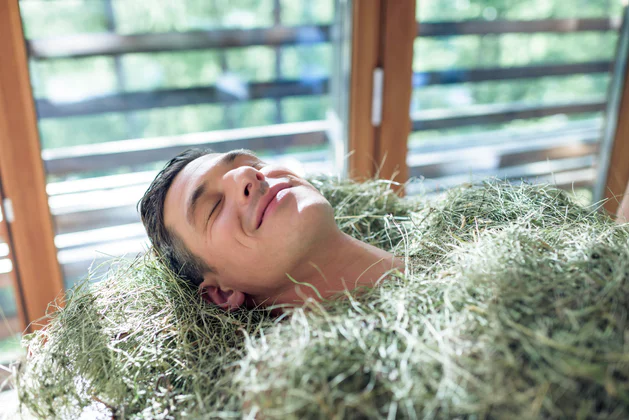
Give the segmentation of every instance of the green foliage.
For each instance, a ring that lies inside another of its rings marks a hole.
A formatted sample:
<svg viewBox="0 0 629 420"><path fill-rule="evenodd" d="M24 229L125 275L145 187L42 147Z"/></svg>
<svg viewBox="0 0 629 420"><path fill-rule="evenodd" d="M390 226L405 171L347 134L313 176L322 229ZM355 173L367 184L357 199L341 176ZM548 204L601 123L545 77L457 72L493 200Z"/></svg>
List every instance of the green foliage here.
<svg viewBox="0 0 629 420"><path fill-rule="evenodd" d="M240 127L252 127L269 125L274 123L276 119L277 110L275 101L268 99L261 100L242 102L237 103L231 106L229 112L230 117L232 118L235 126Z"/></svg>
<svg viewBox="0 0 629 420"><path fill-rule="evenodd" d="M209 131L226 128L224 119L225 107L218 104L209 104L205 105L191 105L180 107L158 108L148 110L136 111L131 114L136 119L138 135L132 137L154 137L185 134L192 132L196 132Z"/></svg>
<svg viewBox="0 0 629 420"><path fill-rule="evenodd" d="M41 98L63 103L83 100L95 96L114 93L118 91L114 62L111 57L96 57L83 58L66 58L50 60L32 60L30 66L34 98Z"/></svg>
<svg viewBox="0 0 629 420"><path fill-rule="evenodd" d="M15 335L0 339L0 364L9 364L13 362L23 356L24 351L21 345L21 334L15 334ZM1 386L3 381L0 381L0 390ZM4 322L1 320L0 318L0 322Z"/></svg>
<svg viewBox="0 0 629 420"><path fill-rule="evenodd" d="M240 28L244 29L258 27L272 26L272 14L273 0L184 0L180 1L162 0L155 0L150 2L121 0L112 0L118 32L126 34L154 32L183 32L187 31L229 28Z"/></svg>
<svg viewBox="0 0 629 420"><path fill-rule="evenodd" d="M453 110L469 107L474 104L508 104L515 98L520 102L533 103L556 103L578 101L597 100L604 101L610 78L609 74L594 74L592 75L578 75L566 77L546 77L530 80L494 81L448 85L436 85L414 90L412 98L412 102L415 108L411 111L445 108Z"/></svg>
<svg viewBox="0 0 629 420"><path fill-rule="evenodd" d="M575 18L591 18L620 17L622 6L622 0L575 0L565 1L529 0L525 1L515 0L441 0L439 1L431 1L417 2L418 6L416 10L417 20L424 21L438 21L483 19L492 20L496 19L521 20Z"/></svg>
<svg viewBox="0 0 629 420"><path fill-rule="evenodd" d="M442 145L449 145L458 144L461 140L463 136L474 135L481 135L486 143L484 144L491 144L492 135L497 133L504 135L504 133L499 133L500 130L509 129L509 133L524 135L530 130L532 124L537 124L547 130L560 129L564 127L569 127L567 124L573 121L582 121L590 123L594 126L601 125L603 120L602 113L586 113L584 114L573 114L569 116L561 115L556 115L533 119L522 119L512 120L506 123L490 124L479 124L475 125L424 131L411 133L409 137L409 146L416 146L426 143L430 143L435 144L436 140Z"/></svg>
<svg viewBox="0 0 629 420"><path fill-rule="evenodd" d="M275 55L272 47L261 46L256 47L240 48L229 49L225 50L227 65L227 74L233 72L240 78L242 83L255 82L270 81L274 79L274 59Z"/></svg>
<svg viewBox="0 0 629 420"><path fill-rule="evenodd" d="M126 77L125 82L125 91L138 91L180 88L184 88L215 84L221 72L219 52L211 50L203 50L199 51L178 51L151 53L125 54L121 59Z"/></svg>
<svg viewBox="0 0 629 420"><path fill-rule="evenodd" d="M286 47L282 49L281 57L282 75L284 78L295 79L306 79L305 82L310 78L320 78L330 76L332 65L332 47L328 44L316 44L310 45Z"/></svg>
<svg viewBox="0 0 629 420"><path fill-rule="evenodd" d="M286 25L323 24L328 24L332 22L334 14L334 0L301 1L289 0L280 0L281 12L281 22Z"/></svg>
<svg viewBox="0 0 629 420"><path fill-rule="evenodd" d="M282 111L286 122L296 122L314 120L320 120L325 118L325 113L329 104L330 99L326 96L310 97L292 97L283 99L281 102Z"/></svg>
<svg viewBox="0 0 629 420"><path fill-rule="evenodd" d="M20 0L20 10L22 17L25 35L26 39L33 39L69 35L79 33L102 32L107 31L107 24L104 1L82 0L58 0L54 1L44 0Z"/></svg>
<svg viewBox="0 0 629 420"><path fill-rule="evenodd" d="M614 55L617 37L616 33L583 32L563 34L535 33L529 34L473 35L430 38L417 38L414 47L415 52L413 66L414 71L428 71L450 69L464 69L488 67L507 67L531 65L577 63L582 62L611 60Z"/></svg>

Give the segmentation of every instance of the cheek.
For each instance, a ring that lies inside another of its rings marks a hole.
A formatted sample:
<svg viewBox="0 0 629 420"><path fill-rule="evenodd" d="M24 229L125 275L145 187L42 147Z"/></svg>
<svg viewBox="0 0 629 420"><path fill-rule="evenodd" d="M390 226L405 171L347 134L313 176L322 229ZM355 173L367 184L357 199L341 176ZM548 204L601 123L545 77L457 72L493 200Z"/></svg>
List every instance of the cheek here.
<svg viewBox="0 0 629 420"><path fill-rule="evenodd" d="M208 242L213 251L214 255L230 261L239 261L243 259L248 251L252 246L252 239L247 236L243 231L238 218L233 211L231 213L228 209L224 209L221 215L216 219L208 232L209 237Z"/></svg>

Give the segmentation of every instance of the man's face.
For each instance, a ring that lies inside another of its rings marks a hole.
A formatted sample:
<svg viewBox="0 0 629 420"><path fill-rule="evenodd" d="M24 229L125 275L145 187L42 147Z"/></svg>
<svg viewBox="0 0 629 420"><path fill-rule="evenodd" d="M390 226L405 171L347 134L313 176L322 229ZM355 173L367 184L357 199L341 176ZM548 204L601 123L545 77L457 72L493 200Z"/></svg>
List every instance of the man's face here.
<svg viewBox="0 0 629 420"><path fill-rule="evenodd" d="M266 164L247 152L236 151L225 154L210 154L192 161L176 176L166 196L164 207L165 226L175 232L193 254L198 256L216 270L217 274L206 273L201 288L212 291L210 300L226 308L239 306L243 301L235 303L233 295L229 304L223 301L235 291L257 299L276 296L291 283L287 276L302 264L307 264L308 253L336 228L332 209L328 201L309 183L286 168Z"/></svg>

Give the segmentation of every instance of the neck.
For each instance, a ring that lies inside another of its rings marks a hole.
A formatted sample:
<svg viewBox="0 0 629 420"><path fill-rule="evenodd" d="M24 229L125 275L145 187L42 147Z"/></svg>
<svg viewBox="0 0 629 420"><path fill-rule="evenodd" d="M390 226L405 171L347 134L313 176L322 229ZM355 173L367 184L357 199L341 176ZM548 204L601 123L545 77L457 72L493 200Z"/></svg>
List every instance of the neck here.
<svg viewBox="0 0 629 420"><path fill-rule="evenodd" d="M288 274L295 282L289 281L286 288L276 295L267 300L268 306L273 305L299 306L309 299L320 301L341 292L352 290L360 286L374 287L383 279L387 273L393 270L404 271L404 263L392 254L376 247L358 240L338 230L333 237L326 240L325 246L317 247L318 253L309 256L299 264Z"/></svg>

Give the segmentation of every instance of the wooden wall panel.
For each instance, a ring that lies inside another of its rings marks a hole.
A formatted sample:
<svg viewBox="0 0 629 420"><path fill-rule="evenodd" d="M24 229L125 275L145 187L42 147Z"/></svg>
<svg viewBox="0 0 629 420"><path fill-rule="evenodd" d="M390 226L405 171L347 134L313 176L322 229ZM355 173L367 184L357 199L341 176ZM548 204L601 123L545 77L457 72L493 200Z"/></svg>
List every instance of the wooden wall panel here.
<svg viewBox="0 0 629 420"><path fill-rule="evenodd" d="M349 138L348 150L352 153L349 158L349 164L348 173L350 178L357 180L372 178L375 174L376 165L376 130L371 121L373 86L373 70L380 65L381 19L382 0L359 0L353 2L352 31L352 56L350 85Z"/></svg>
<svg viewBox="0 0 629 420"><path fill-rule="evenodd" d="M407 144L411 126L409 111L412 86L412 67L413 43L416 36L417 25L415 21L415 0L355 0L353 4L353 20L352 61L350 93L349 151L353 151L350 161L349 170L350 177L357 180L374 177L390 179L396 174L395 180L403 182L409 177L406 162ZM372 124L373 76L375 68L381 68L384 72L381 125L376 128Z"/></svg>
<svg viewBox="0 0 629 420"><path fill-rule="evenodd" d="M0 6L0 89L0 176L2 180L4 193L12 202L15 218L10 224L14 261L18 269L27 321L36 320L44 315L48 304L64 289L56 256L51 217L49 211L45 186L45 175L42 163L36 116L30 83L21 19L17 0L1 0Z"/></svg>
<svg viewBox="0 0 629 420"><path fill-rule="evenodd" d="M417 29L415 18L416 0L411 0L385 1L384 38L382 57L384 72L384 87L382 123L376 147L378 160L381 164L379 177L404 182L408 179L408 169L406 161L408 138L411 130L410 105L412 86L412 73L413 47Z"/></svg>
<svg viewBox="0 0 629 420"><path fill-rule="evenodd" d="M615 137L611 152L604 197L608 199L605 204L605 209L612 214L616 213L620 201L618 197L623 195L629 183L629 64L626 68L623 91L619 110Z"/></svg>

